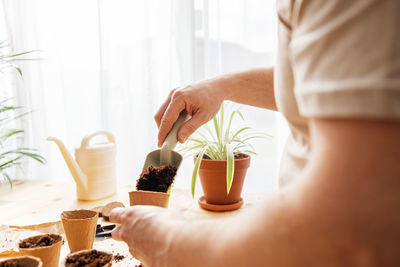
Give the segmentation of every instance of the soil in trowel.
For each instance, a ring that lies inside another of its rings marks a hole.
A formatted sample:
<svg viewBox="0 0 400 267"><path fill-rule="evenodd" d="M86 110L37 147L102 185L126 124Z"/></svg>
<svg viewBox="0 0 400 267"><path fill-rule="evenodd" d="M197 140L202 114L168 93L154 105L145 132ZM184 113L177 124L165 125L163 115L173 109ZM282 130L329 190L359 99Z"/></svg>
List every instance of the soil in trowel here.
<svg viewBox="0 0 400 267"><path fill-rule="evenodd" d="M166 165L158 167L151 166L141 173L140 177L137 181L136 188L138 190L149 191L162 192L166 193L169 188L173 182L177 171L176 167L169 165Z"/></svg>
<svg viewBox="0 0 400 267"><path fill-rule="evenodd" d="M111 255L100 253L96 250L93 250L87 253L69 256L67 257L65 266L68 267L78 267L82 266L89 267L100 267L105 265L110 262L111 258Z"/></svg>
<svg viewBox="0 0 400 267"><path fill-rule="evenodd" d="M19 247L22 248L32 248L41 247L50 246L60 241L60 236L52 234L45 234L47 235L36 236L29 238L26 239L20 242Z"/></svg>

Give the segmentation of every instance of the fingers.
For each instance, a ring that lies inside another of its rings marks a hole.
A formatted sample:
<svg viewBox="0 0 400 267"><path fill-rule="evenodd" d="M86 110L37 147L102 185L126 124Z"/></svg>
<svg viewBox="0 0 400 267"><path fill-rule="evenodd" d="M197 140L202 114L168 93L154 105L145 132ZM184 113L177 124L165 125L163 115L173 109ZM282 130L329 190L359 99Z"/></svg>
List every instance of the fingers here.
<svg viewBox="0 0 400 267"><path fill-rule="evenodd" d="M194 114L193 117L182 125L178 132L178 140L180 143L184 143L188 137L192 134L202 125L207 122L204 115L202 114Z"/></svg>
<svg viewBox="0 0 400 267"><path fill-rule="evenodd" d="M178 96L175 100L173 96L171 101L168 106L161 120L158 136L158 146L161 147L167 135L171 129L173 125L177 119L181 111L185 109L185 105L184 101L180 98Z"/></svg>
<svg viewBox="0 0 400 267"><path fill-rule="evenodd" d="M110 222L112 222L120 224L122 220L121 219L122 214L125 212L125 208L122 208L118 207L116 208L115 208L111 211L110 216Z"/></svg>
<svg viewBox="0 0 400 267"><path fill-rule="evenodd" d="M119 227L114 228L114 229L111 233L113 239L118 241L122 241L121 234L121 227L117 226Z"/></svg>
<svg viewBox="0 0 400 267"><path fill-rule="evenodd" d="M156 122L158 128L160 128L162 118L167 108L170 103L172 96L176 89L173 89L169 94L167 99L166 100L161 106L158 110L156 114L155 113L154 118Z"/></svg>

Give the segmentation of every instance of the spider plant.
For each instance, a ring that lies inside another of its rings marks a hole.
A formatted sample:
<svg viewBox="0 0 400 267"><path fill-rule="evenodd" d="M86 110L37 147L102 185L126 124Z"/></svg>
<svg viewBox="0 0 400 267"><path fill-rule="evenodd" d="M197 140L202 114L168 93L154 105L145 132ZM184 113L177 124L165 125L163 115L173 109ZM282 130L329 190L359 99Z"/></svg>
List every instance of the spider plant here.
<svg viewBox="0 0 400 267"><path fill-rule="evenodd" d="M204 158L215 160L226 160L227 162L226 176L227 194L229 194L233 181L235 165L235 157L242 153L249 154L255 154L255 150L251 142L254 139L267 137L265 134L255 132L248 126L232 129L232 123L235 118L240 117L244 122L244 117L240 110L236 109L226 113L225 110L225 103L223 103L220 110L209 123L204 125L192 136L178 149L186 154L195 155L196 159L192 175L191 188L192 197L194 197L196 181L201 163Z"/></svg>
<svg viewBox="0 0 400 267"><path fill-rule="evenodd" d="M18 121L20 119L30 113L28 112L24 112L24 107L10 104L9 105L10 99L7 99L0 101L0 176L3 180L7 180L12 187L12 180L8 171L14 167L20 167L24 158L30 158L44 164L46 160L40 155L39 155L35 149L23 147L19 147L17 144L18 139L23 137L24 131L14 127ZM17 57L34 52L35 50L18 53L13 53L5 52L9 46L5 40L0 43L0 73L4 73L5 69L13 68L17 70L20 76L22 77L22 72L19 66L14 62L18 60L35 60L33 59L22 59Z"/></svg>
<svg viewBox="0 0 400 267"><path fill-rule="evenodd" d="M5 69L13 68L18 71L18 72L22 78L22 71L20 67L14 62L19 61L37 60L38 59L28 58L20 58L20 55L21 56L32 53L32 52L36 52L39 50L33 50L17 53L11 53L10 51L10 47L9 42L5 40L0 42L0 73L3 73Z"/></svg>

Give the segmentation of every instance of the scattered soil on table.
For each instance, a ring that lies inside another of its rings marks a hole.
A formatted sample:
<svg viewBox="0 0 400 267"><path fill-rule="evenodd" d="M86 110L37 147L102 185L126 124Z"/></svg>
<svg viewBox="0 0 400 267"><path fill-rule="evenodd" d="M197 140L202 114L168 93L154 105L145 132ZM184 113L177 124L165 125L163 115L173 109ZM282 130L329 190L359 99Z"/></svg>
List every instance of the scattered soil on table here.
<svg viewBox="0 0 400 267"><path fill-rule="evenodd" d="M119 207L123 208L125 207L123 203L119 202L110 202L102 208L101 212L103 219L109 221L109 217L111 213L111 211L115 208Z"/></svg>
<svg viewBox="0 0 400 267"><path fill-rule="evenodd" d="M114 260L116 263L122 261L125 257L125 256L118 253L114 255Z"/></svg>
<svg viewBox="0 0 400 267"><path fill-rule="evenodd" d="M23 240L19 243L19 247L22 248L30 248L43 247L50 246L60 241L61 240L61 236L53 234L45 234L47 235L43 235L31 237Z"/></svg>
<svg viewBox="0 0 400 267"><path fill-rule="evenodd" d="M162 192L166 193L173 182L177 171L177 168L170 165L166 165L158 167L151 166L141 173L140 177L137 181L136 188L138 190L149 191Z"/></svg>
<svg viewBox="0 0 400 267"><path fill-rule="evenodd" d="M82 266L89 267L100 267L105 265L111 261L111 255L105 254L95 250L88 251L90 252L69 256L67 257L65 266L68 267L78 267Z"/></svg>

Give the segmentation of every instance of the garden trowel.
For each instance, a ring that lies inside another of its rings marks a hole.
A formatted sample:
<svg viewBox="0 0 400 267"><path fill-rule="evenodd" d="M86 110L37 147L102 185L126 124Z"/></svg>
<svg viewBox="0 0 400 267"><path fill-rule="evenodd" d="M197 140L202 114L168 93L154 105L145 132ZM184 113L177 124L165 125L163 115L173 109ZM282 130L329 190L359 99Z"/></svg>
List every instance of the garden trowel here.
<svg viewBox="0 0 400 267"><path fill-rule="evenodd" d="M170 165L175 167L178 169L180 165L182 160L182 156L178 152L174 151L174 149L178 141L177 138L178 131L183 124L190 118L185 110L180 113L180 115L176 121L173 125L164 142L161 149L154 150L147 155L143 168L143 171L147 169L150 166L159 167L165 165Z"/></svg>

